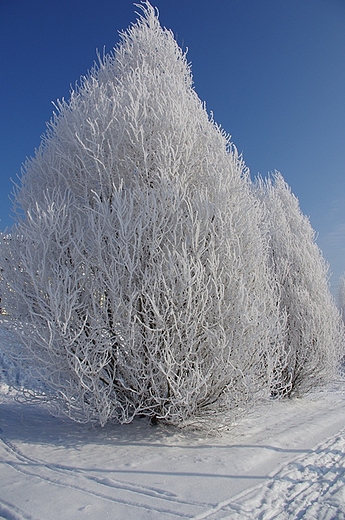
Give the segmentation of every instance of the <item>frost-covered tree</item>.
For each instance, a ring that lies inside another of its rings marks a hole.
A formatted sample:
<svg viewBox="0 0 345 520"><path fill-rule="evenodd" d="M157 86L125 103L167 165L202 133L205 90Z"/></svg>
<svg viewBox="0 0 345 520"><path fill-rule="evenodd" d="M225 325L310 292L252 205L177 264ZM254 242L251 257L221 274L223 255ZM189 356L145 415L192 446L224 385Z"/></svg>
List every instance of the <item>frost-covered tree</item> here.
<svg viewBox="0 0 345 520"><path fill-rule="evenodd" d="M0 264L3 269L2 291L14 331L18 334L23 345L20 355L51 391L51 396L60 410L77 420L97 419L103 424L112 417L125 424L139 413L178 424L212 416L222 417L245 408L252 400L270 393L273 379L284 363L281 316L277 304L276 288L269 278L266 243L260 229L262 207L254 195L245 166L227 137L210 118L194 90L189 65L170 31L162 28L151 4L144 2L137 22L121 35L121 41L111 54L104 56L71 94L70 100L57 102L56 110L36 155L24 165L21 183L15 194L16 226L2 239Z"/></svg>
<svg viewBox="0 0 345 520"><path fill-rule="evenodd" d="M338 306L343 320L345 323L345 272L340 278L339 282L338 295Z"/></svg>
<svg viewBox="0 0 345 520"><path fill-rule="evenodd" d="M273 392L277 394L300 394L328 381L334 376L344 349L342 325L338 311L329 290L328 277L329 269L315 241L315 234L308 219L300 210L299 203L280 173L276 173L267 180L258 179L255 187L257 196L261 200L266 213L263 226L266 230L269 245L272 274L279 287L279 303L281 311L286 319L285 342L286 365L284 370L279 374L273 386Z"/></svg>

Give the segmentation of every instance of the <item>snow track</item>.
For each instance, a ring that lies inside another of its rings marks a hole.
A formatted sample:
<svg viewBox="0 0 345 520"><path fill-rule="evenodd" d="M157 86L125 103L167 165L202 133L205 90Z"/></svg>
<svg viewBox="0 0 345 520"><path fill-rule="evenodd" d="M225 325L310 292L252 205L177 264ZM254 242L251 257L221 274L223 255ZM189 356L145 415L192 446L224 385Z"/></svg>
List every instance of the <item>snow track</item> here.
<svg viewBox="0 0 345 520"><path fill-rule="evenodd" d="M345 518L345 431L344 430L304 456L299 457L287 464L278 472L270 476L264 484L244 492L228 501L219 504L214 508L195 517L195 520L266 519L297 519L340 520Z"/></svg>
<svg viewBox="0 0 345 520"><path fill-rule="evenodd" d="M7 470L14 470L24 479L28 477L35 481L39 480L48 485L61 488L63 493L83 495L101 501L104 505L108 502L116 506L124 506L128 509L135 509L140 510L142 515L146 510L149 514L156 513L160 515L165 515L164 518L181 518L192 517L185 510L192 505L201 506L211 505L179 500L172 492L150 486L128 483L104 476L105 471L96 469L86 470L67 465L47 463L42 460L26 456L12 444L2 437L2 450L5 455ZM4 505L0 511L0 517L11 519L31 518L32 516L18 515L14 512L16 508L8 504ZM90 505L79 509L81 511L90 509Z"/></svg>
<svg viewBox="0 0 345 520"><path fill-rule="evenodd" d="M195 520L274 519L345 520L345 419L344 392L337 390L299 400L272 403L239 421L233 431L214 437L203 436L195 432L185 433L162 427L151 427L144 418L127 426L107 425L103 428L76 424L67 420L50 416L44 408L16 403L9 397L0 394L0 518L7 520L43 520L111 518L117 520L174 520L191 518Z"/></svg>

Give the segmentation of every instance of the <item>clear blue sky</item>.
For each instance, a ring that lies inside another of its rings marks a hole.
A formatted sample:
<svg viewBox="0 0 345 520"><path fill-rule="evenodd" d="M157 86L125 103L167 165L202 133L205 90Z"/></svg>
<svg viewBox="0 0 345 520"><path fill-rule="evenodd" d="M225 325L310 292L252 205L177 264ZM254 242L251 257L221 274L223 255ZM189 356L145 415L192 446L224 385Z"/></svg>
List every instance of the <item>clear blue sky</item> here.
<svg viewBox="0 0 345 520"><path fill-rule="evenodd" d="M302 211L309 216L313 227L318 232L318 242L333 272L332 290L335 295L339 277L345 270L345 0L152 0L152 4L159 8L161 24L173 30L179 45L188 50L196 91L218 123L228 132L254 176L259 172L264 176L275 168L281 172L299 200ZM0 182L0 230L11 224L9 195L12 189L10 178L15 179L25 158L33 154L53 110L52 101L69 95L70 86L91 67L96 57L96 48L110 50L118 40L118 33L136 19L136 8L131 0L0 0Z"/></svg>

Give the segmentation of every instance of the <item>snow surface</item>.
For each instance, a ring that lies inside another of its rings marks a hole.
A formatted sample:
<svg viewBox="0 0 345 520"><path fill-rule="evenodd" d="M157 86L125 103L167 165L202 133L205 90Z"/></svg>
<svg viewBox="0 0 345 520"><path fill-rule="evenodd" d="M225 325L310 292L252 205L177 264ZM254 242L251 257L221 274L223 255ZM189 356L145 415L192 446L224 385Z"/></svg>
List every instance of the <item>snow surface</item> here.
<svg viewBox="0 0 345 520"><path fill-rule="evenodd" d="M146 419L137 419L132 424L123 426L108 424L104 427L77 424L65 418L52 417L43 406L20 403L14 399L14 392L5 384L0 384L0 517L9 520L53 520L69 519L170 520L185 518L214 520L237 519L345 519L345 384L340 382L327 389L300 399L269 402L242 418L229 431L210 435L161 426L151 426Z"/></svg>

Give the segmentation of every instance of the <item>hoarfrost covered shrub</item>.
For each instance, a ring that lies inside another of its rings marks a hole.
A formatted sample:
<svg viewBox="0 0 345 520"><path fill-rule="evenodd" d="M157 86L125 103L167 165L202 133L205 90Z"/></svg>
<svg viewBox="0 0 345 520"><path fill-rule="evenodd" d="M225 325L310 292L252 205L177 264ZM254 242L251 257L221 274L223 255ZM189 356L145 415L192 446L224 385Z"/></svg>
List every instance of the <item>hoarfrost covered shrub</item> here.
<svg viewBox="0 0 345 520"><path fill-rule="evenodd" d="M161 27L150 3L144 3L138 21L125 32L113 53L105 56L72 93L69 101L60 101L37 154L25 164L21 184L14 199L18 218L10 237L3 236L1 250L5 304L24 349L19 356L28 360L48 387L59 409L75 420L105 422L113 417L124 424L139 414L159 418L178 425L216 415L219 420L246 407L253 400L270 394L273 380L285 361L276 291L269 276L266 245L259 227L262 208L253 194L247 171L227 137L210 119L192 87L191 71L171 32Z"/></svg>
<svg viewBox="0 0 345 520"><path fill-rule="evenodd" d="M338 297L338 306L340 310L343 321L345 322L345 272L340 278L339 282Z"/></svg>
<svg viewBox="0 0 345 520"><path fill-rule="evenodd" d="M344 334L340 316L329 290L328 277L328 267L315 241L315 234L308 219L300 210L298 201L279 172L266 180L258 179L255 188L257 196L261 200L266 212L263 229L266 225L267 238L270 250L270 263L276 282L280 288L279 301L280 309L286 320L285 341L286 366L278 376L273 387L273 394L301 394L331 380L335 374L344 351Z"/></svg>

